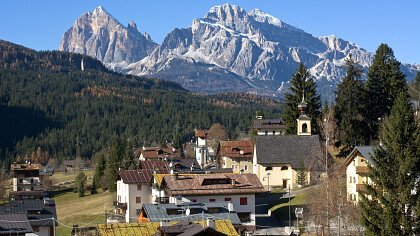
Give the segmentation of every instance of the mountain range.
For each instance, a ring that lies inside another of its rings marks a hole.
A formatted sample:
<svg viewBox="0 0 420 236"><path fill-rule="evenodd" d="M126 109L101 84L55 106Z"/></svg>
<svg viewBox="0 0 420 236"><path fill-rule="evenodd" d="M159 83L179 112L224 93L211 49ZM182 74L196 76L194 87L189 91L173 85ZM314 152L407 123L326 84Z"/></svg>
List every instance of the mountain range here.
<svg viewBox="0 0 420 236"><path fill-rule="evenodd" d="M303 63L310 71L317 82L319 93L326 99L334 99L334 91L337 84L345 74L344 61L350 55L366 71L373 59L373 54L351 42L335 36L315 36L304 31L258 9L253 9L248 12L236 5L226 4L212 7L203 18L194 19L191 26L187 28L177 28L168 33L160 45L152 40L149 34L139 32L135 23L131 21L127 27L123 25L101 6L79 17L74 24L63 36L59 50L86 54L102 61L108 68L122 73L160 78L176 82L191 91L207 93L234 92L245 92L273 96L280 96L287 90L289 82L299 63ZM402 64L401 68L409 80L414 78L416 71L420 70L420 65Z"/></svg>

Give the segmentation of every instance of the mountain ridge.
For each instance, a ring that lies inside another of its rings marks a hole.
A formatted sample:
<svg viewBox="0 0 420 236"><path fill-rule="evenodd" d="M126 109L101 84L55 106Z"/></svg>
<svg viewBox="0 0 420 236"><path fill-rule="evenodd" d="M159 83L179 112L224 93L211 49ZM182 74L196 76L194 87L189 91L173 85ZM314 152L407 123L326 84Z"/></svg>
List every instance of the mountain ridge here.
<svg viewBox="0 0 420 236"><path fill-rule="evenodd" d="M248 92L273 96L281 96L287 89L289 80L300 62L305 64L310 70L317 82L319 92L323 97L331 100L334 96L334 90L336 85L345 74L344 60L351 54L353 59L361 65L365 71L373 59L373 53L369 52L355 44L333 35L327 36L314 36L273 16L258 9L253 9L248 12L236 5L225 4L213 7L201 18L194 19L188 28L176 28L168 33L160 45L156 45L150 50L138 57L138 61L130 60L102 60L108 67L121 72L137 75L158 77L180 83L184 87L193 91L212 93L220 91ZM418 65L402 64L402 69L409 79L414 77L415 71L420 69ZM60 47L60 50L75 51L71 48ZM72 41L65 36L62 41ZM90 53L96 58L102 56ZM86 49L92 45L85 44Z"/></svg>

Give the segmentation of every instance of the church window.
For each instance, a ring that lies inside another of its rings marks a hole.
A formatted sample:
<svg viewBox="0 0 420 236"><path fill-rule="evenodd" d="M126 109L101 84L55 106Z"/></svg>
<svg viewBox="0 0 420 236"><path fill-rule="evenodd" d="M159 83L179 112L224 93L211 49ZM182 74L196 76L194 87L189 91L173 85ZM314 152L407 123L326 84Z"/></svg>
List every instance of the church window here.
<svg viewBox="0 0 420 236"><path fill-rule="evenodd" d="M302 126L302 131L303 133L307 133L308 132L308 128L306 123L305 122Z"/></svg>

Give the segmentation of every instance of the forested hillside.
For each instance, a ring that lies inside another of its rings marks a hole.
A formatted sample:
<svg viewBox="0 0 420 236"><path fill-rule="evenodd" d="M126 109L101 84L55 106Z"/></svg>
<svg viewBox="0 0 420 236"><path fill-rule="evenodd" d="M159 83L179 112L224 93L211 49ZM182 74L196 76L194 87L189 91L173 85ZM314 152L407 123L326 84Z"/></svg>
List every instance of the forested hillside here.
<svg viewBox="0 0 420 236"><path fill-rule="evenodd" d="M9 162L19 155L29 154L39 147L48 151L50 156L62 159L74 158L76 151L76 138L80 141L81 156L88 159L96 152L110 145L112 137L121 136L131 140L135 146L158 144L171 139L178 126L185 142L191 137L195 128L208 128L215 122L221 123L226 129L230 137L234 138L238 131L248 131L256 110L261 111L268 117L280 117L280 106L278 102L251 95L241 94L203 95L190 93L177 84L157 79L150 79L113 73L109 71L97 60L77 54L61 52L39 52L0 40L0 158Z"/></svg>

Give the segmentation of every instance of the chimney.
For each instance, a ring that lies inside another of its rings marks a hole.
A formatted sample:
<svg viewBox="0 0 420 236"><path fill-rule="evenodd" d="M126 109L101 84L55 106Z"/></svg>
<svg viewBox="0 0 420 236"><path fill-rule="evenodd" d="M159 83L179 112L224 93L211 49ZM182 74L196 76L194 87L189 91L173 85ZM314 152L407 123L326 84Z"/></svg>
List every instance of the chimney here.
<svg viewBox="0 0 420 236"><path fill-rule="evenodd" d="M215 222L213 218L214 217L208 217L206 223L207 227L209 227L215 229Z"/></svg>
<svg viewBox="0 0 420 236"><path fill-rule="evenodd" d="M232 212L234 212L233 203L229 202L228 203L228 209L229 213Z"/></svg>

